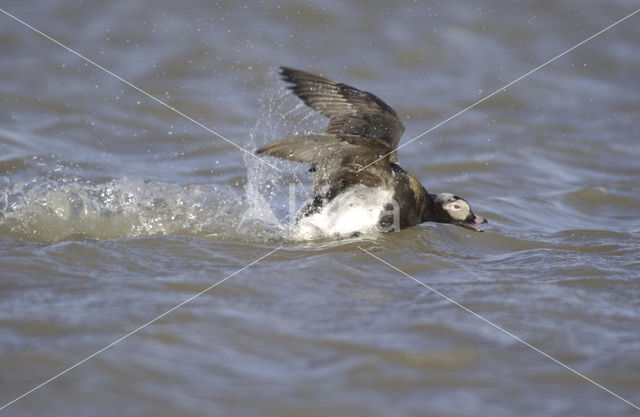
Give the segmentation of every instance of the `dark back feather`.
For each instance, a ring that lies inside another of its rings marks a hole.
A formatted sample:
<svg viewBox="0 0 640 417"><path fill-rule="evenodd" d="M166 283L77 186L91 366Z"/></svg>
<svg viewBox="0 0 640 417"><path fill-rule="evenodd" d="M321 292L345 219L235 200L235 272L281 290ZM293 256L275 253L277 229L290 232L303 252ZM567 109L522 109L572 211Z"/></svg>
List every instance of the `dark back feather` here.
<svg viewBox="0 0 640 417"><path fill-rule="evenodd" d="M353 135L338 135L322 134L288 138L269 144L257 150L255 154L262 154L298 162L310 164L316 168L313 193L322 192L336 184L343 186L354 184L361 184L372 187L389 187L393 177L391 169L389 153L391 149L388 144L368 137Z"/></svg>

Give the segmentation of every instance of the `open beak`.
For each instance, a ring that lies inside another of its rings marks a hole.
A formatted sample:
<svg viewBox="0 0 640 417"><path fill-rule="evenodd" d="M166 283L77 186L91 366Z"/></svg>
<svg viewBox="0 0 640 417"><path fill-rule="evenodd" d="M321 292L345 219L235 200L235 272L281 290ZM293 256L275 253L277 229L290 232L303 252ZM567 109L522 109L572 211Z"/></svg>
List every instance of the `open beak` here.
<svg viewBox="0 0 640 417"><path fill-rule="evenodd" d="M482 229L476 225L488 223L488 221L482 217L471 213L465 220L457 223L458 225L472 230L478 232L482 232Z"/></svg>

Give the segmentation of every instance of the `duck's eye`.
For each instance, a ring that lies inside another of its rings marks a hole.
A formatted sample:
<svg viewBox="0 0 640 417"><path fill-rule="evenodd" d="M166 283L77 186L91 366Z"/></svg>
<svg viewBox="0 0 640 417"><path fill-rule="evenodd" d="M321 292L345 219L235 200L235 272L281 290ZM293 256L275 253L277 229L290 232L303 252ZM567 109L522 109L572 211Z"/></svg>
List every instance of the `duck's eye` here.
<svg viewBox="0 0 640 417"><path fill-rule="evenodd" d="M458 204L456 204L452 207L455 209L460 209L460 205Z"/></svg>

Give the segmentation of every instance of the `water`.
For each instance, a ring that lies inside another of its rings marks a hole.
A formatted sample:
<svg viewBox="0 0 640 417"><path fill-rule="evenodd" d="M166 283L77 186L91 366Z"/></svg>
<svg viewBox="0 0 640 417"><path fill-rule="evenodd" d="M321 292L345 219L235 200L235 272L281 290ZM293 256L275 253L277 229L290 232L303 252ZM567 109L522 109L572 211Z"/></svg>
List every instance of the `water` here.
<svg viewBox="0 0 640 417"><path fill-rule="evenodd" d="M193 416L209 415L494 416L637 415L637 410L359 249L363 248L635 404L640 404L640 278L640 196L638 14L400 150L400 162L432 192L453 192L469 200L476 213L490 220L483 234L453 226L427 224L396 233L353 240L292 241L289 190L299 208L309 196L311 179L303 166L273 160L280 173L0 13L0 401L3 405L281 246L270 255L4 409L0 416L122 415ZM547 0L510 4L487 0L470 4L383 2L240 4L233 2L140 2L8 1L0 6L248 150L289 135L320 130L325 122L289 96L274 70L279 64L314 71L376 93L400 113L407 128L403 143L635 10L634 1L560 3Z"/></svg>

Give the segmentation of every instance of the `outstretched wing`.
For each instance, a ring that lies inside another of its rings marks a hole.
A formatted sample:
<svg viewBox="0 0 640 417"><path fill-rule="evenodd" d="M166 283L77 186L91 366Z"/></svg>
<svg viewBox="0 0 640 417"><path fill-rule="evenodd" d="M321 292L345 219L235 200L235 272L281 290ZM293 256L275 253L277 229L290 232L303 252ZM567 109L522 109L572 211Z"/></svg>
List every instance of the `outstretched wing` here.
<svg viewBox="0 0 640 417"><path fill-rule="evenodd" d="M373 94L359 90L353 87L314 74L285 67L280 67L280 73L283 80L292 84L289 88L306 104L329 119L329 125L325 133L338 135L342 134L363 136L381 141L389 145L389 151L396 149L401 136L404 131L404 127L396 112L389 106ZM395 151L391 156L391 162L397 162L397 155Z"/></svg>
<svg viewBox="0 0 640 417"><path fill-rule="evenodd" d="M284 139L270 144L258 149L255 153L268 155L297 162L312 164L316 169L313 194L324 191L329 187L339 184L343 186L351 184L361 184L372 187L388 187L387 181L391 178L390 149L389 145L376 139L355 135L317 134L319 135L302 136Z"/></svg>

